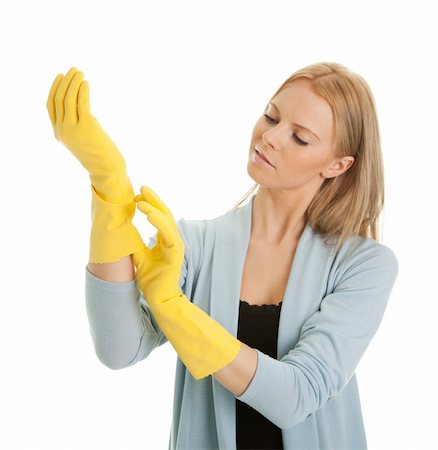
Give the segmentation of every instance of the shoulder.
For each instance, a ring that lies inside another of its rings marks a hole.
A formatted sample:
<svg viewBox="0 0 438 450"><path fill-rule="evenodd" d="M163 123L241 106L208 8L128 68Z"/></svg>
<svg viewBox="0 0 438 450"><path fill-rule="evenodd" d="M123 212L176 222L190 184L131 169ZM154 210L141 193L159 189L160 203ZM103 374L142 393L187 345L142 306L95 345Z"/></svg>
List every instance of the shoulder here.
<svg viewBox="0 0 438 450"><path fill-rule="evenodd" d="M365 273L376 278L394 280L398 276L399 266L398 259L395 253L390 247L371 238L366 238L358 236L352 236L346 240L342 246L336 253L334 259L334 265L338 276L345 277L359 273Z"/></svg>
<svg viewBox="0 0 438 450"><path fill-rule="evenodd" d="M383 264L383 265L398 269L398 260L393 250L388 246L375 240L370 238L356 237L355 239L355 243L352 247L353 249L351 262L365 261L371 264Z"/></svg>

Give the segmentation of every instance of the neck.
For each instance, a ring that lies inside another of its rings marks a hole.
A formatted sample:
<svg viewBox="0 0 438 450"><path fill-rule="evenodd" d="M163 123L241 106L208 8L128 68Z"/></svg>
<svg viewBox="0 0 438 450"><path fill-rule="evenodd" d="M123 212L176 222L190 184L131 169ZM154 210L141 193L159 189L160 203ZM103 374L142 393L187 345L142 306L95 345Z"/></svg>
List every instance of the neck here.
<svg viewBox="0 0 438 450"><path fill-rule="evenodd" d="M294 191L268 189L260 187L253 201L251 238L266 244L277 246L297 243L306 225L306 220L305 213L311 200L307 199L300 193L294 196Z"/></svg>

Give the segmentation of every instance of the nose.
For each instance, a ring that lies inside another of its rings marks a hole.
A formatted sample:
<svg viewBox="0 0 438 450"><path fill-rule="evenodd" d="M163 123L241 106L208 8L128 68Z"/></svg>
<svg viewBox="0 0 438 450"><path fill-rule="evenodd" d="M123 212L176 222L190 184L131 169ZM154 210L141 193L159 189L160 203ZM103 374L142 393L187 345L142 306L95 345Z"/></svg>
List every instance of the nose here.
<svg viewBox="0 0 438 450"><path fill-rule="evenodd" d="M279 129L271 128L263 133L262 136L262 140L265 146L270 148L274 150L278 150L280 148L282 139L281 133Z"/></svg>

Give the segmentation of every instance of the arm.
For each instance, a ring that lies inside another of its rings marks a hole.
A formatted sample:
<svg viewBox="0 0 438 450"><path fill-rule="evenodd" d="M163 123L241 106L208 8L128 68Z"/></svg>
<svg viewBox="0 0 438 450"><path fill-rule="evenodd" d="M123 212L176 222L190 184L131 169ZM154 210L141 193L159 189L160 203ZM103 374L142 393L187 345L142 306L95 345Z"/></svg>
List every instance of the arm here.
<svg viewBox="0 0 438 450"><path fill-rule="evenodd" d="M141 237L131 221L135 211L134 192L126 170L126 162L116 145L100 125L98 121L90 112L89 83L83 80L84 74L73 66L66 75L58 74L52 84L47 100L46 105L56 139L66 147L89 173L91 184L90 188L92 194L91 213L92 224L90 238L89 263L111 263L131 254L137 249L141 249L144 245Z"/></svg>
<svg viewBox="0 0 438 450"><path fill-rule="evenodd" d="M333 398L346 386L353 375L356 367L378 328L381 321L398 272L398 262L392 250L385 246L371 246L360 251L352 257L349 267L343 273L333 292L324 297L318 311L311 315L302 328L299 340L295 347L279 360L273 358L253 348L258 354L258 361L253 378L250 374L254 367L253 357L246 350L226 367L216 373L218 381L234 393L236 398L246 403L281 428L289 428L303 421ZM248 357L249 366L245 367L243 360ZM243 394L237 395L244 388ZM251 377L249 385L245 387Z"/></svg>
<svg viewBox="0 0 438 450"><path fill-rule="evenodd" d="M127 282L132 281L135 277L135 271L132 259L132 255L124 256L121 260L111 263L89 263L87 266L88 271L96 277L106 281L117 282Z"/></svg>
<svg viewBox="0 0 438 450"><path fill-rule="evenodd" d="M163 333L150 309L144 297L138 287L136 279L124 279L124 275L130 278L130 263L131 255L115 263L93 264L88 264L85 271L86 282L85 289L87 315L96 354L101 362L106 366L112 369L121 369L132 365L148 356L152 350L167 342L167 338ZM184 290L187 274L187 264L185 260L181 270L180 284ZM87 267L91 266L102 270L97 277ZM156 234L150 238L149 247L153 247L156 242Z"/></svg>
<svg viewBox="0 0 438 450"><path fill-rule="evenodd" d="M99 360L106 366L114 370L128 367L144 359L157 347L167 342L167 339L162 332L139 290L135 279L127 282L114 282L106 281L96 277L86 268L85 279L85 288L86 308L90 332L93 341L95 352Z"/></svg>
<svg viewBox="0 0 438 450"><path fill-rule="evenodd" d="M258 352L241 341L241 347L239 353L233 361L218 371L212 374L213 377L236 396L243 395L253 378L255 374L258 362Z"/></svg>

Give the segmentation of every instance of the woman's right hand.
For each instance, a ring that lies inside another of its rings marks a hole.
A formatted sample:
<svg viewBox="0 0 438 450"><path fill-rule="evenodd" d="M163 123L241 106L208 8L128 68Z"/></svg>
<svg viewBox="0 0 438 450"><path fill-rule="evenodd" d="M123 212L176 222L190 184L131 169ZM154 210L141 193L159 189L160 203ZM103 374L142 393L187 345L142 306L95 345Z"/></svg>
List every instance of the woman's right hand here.
<svg viewBox="0 0 438 450"><path fill-rule="evenodd" d="M105 175L121 169L126 169L125 160L115 144L102 128L96 118L90 114L89 91L89 83L83 80L84 74L73 66L66 75L58 74L53 83L46 104L56 139L67 147L91 175Z"/></svg>

